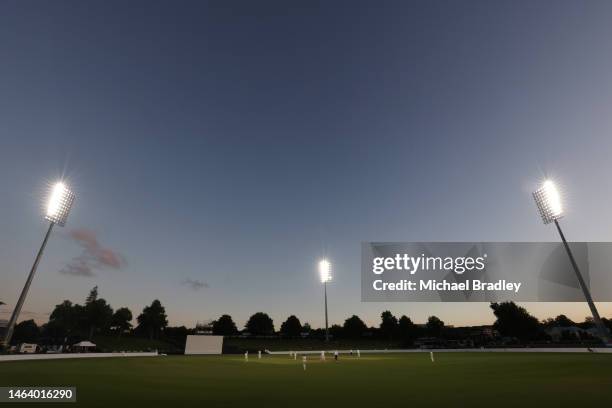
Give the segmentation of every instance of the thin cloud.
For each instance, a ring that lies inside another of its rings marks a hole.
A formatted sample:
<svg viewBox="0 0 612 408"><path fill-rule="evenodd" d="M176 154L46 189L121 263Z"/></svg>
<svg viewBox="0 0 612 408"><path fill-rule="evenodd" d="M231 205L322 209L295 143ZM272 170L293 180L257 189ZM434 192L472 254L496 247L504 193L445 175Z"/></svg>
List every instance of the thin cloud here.
<svg viewBox="0 0 612 408"><path fill-rule="evenodd" d="M209 288L209 286L207 283L196 279L192 279L188 278L183 281L182 284L187 286L196 291L198 291L204 288Z"/></svg>
<svg viewBox="0 0 612 408"><path fill-rule="evenodd" d="M96 275L93 272L92 268L87 262L87 261L80 257L76 257L69 263L64 266L60 271L60 273L73 276L92 277Z"/></svg>
<svg viewBox="0 0 612 408"><path fill-rule="evenodd" d="M74 258L60 270L60 273L73 276L90 277L95 276L94 270L99 269L113 269L118 270L124 267L126 263L125 258L121 254L114 250L102 246L94 232L87 229L75 229L68 232L68 237L82 247L82 253L78 256Z"/></svg>

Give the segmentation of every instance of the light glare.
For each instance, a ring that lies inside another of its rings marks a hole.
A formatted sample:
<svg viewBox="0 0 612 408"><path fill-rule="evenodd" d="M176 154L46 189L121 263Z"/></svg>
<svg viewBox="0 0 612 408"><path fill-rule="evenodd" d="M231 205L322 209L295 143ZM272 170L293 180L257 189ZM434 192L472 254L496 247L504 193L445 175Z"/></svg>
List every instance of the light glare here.
<svg viewBox="0 0 612 408"><path fill-rule="evenodd" d="M53 188L50 196L46 215L51 217L56 215L58 211L59 207L60 200L63 194L65 188L64 183L58 182Z"/></svg>
<svg viewBox="0 0 612 408"><path fill-rule="evenodd" d="M63 182L58 182L53 187L49 199L45 219L60 226L64 226L75 198L74 193L67 188Z"/></svg>
<svg viewBox="0 0 612 408"><path fill-rule="evenodd" d="M331 281L331 265L329 261L325 259L324 259L319 262L319 270L321 282L324 283Z"/></svg>
<svg viewBox="0 0 612 408"><path fill-rule="evenodd" d="M554 182L550 180L546 180L540 189L536 190L533 194L535 200L542 219L545 224L552 222L557 219L561 218L563 214L561 199L559 192Z"/></svg>

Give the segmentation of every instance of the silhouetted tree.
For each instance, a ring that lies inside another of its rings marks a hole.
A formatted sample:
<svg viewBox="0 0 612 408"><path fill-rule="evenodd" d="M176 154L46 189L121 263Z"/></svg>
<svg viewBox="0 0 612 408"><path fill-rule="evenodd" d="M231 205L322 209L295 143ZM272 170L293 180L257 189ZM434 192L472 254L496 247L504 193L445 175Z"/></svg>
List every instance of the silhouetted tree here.
<svg viewBox="0 0 612 408"><path fill-rule="evenodd" d="M226 336L235 334L238 331L236 325L232 319L231 315L224 314L217 320L212 323L212 328L213 334Z"/></svg>
<svg viewBox="0 0 612 408"><path fill-rule="evenodd" d="M504 302L500 303L491 303L490 307L493 311L497 319L493 326L503 336L515 337L521 340L528 340L537 337L539 333L539 323L537 319L528 313L526 309L517 305L513 302Z"/></svg>
<svg viewBox="0 0 612 408"><path fill-rule="evenodd" d="M576 325L577 326L584 330L587 330L595 326L593 318L589 316L590 317L585 317L584 321L582 322L577 322Z"/></svg>
<svg viewBox="0 0 612 408"><path fill-rule="evenodd" d="M148 333L150 339L158 337L160 332L167 326L168 322L165 310L160 301L156 299L152 303L151 305L144 308L142 313L137 317L139 331Z"/></svg>
<svg viewBox="0 0 612 408"><path fill-rule="evenodd" d="M411 319L404 315L402 315L399 320L398 325L398 330L399 334L403 340L412 342L410 341L414 340L417 336L417 327L411 320Z"/></svg>
<svg viewBox="0 0 612 408"><path fill-rule="evenodd" d="M81 316L82 312L82 307L76 307L79 305L73 305L69 300L65 300L60 304L56 305L49 318L47 329L53 337L62 338L66 337L76 332L83 317Z"/></svg>
<svg viewBox="0 0 612 408"><path fill-rule="evenodd" d="M437 317L435 316L430 316L426 324L426 328L429 335L435 337L440 337L440 336L445 325L444 322Z"/></svg>
<svg viewBox="0 0 612 408"><path fill-rule="evenodd" d="M343 327L337 324L333 324L329 329L329 333L332 338L340 338L344 337L344 332ZM317 334L322 337L326 334L324 329L320 329L320 333Z"/></svg>
<svg viewBox="0 0 612 408"><path fill-rule="evenodd" d="M575 322L574 322L565 315L561 314L562 315L558 315L554 320L554 322L557 326L564 327L568 327L575 326Z"/></svg>
<svg viewBox="0 0 612 408"><path fill-rule="evenodd" d="M387 310L381 314L381 318L380 331L382 335L390 339L397 333L398 329L398 320L391 312Z"/></svg>
<svg viewBox="0 0 612 408"><path fill-rule="evenodd" d="M367 327L363 321L358 317L358 316L354 315L345 320L343 327L343 334L347 337L352 338L356 338L360 337L367 331Z"/></svg>
<svg viewBox="0 0 612 408"><path fill-rule="evenodd" d="M13 337L11 342L14 344L25 343L35 343L38 341L40 334L40 330L34 320L27 320L19 323L15 326Z"/></svg>
<svg viewBox="0 0 612 408"><path fill-rule="evenodd" d="M302 326L300 320L294 315L292 315L287 318L287 320L281 324L280 332L285 336L288 337L299 337L302 330Z"/></svg>
<svg viewBox="0 0 612 408"><path fill-rule="evenodd" d="M608 329L612 334L612 319L604 318L601 319L603 323Z"/></svg>
<svg viewBox="0 0 612 408"><path fill-rule="evenodd" d="M122 333L130 329L132 326L131 322L133 318L132 312L128 308L124 307L116 310L112 317L111 327L117 331L119 337L121 337Z"/></svg>
<svg viewBox="0 0 612 408"><path fill-rule="evenodd" d="M86 299L85 304L88 304L97 300L98 296L98 285L94 286L88 295Z"/></svg>
<svg viewBox="0 0 612 408"><path fill-rule="evenodd" d="M86 300L85 309L86 320L89 327L89 339L91 340L96 329L105 329L109 327L111 323L113 315L113 311L109 304L103 299L98 297L98 290L96 285L90 292L90 293Z"/></svg>
<svg viewBox="0 0 612 408"><path fill-rule="evenodd" d="M265 313L261 312L257 312L251 316L245 326L248 331L253 335L269 335L274 333L274 329L273 320Z"/></svg>
<svg viewBox="0 0 612 408"><path fill-rule="evenodd" d="M174 327L166 326L163 332L163 340L172 344L181 349L184 349L186 342L186 338L190 331L184 326ZM191 332L196 332L195 331L191 331Z"/></svg>

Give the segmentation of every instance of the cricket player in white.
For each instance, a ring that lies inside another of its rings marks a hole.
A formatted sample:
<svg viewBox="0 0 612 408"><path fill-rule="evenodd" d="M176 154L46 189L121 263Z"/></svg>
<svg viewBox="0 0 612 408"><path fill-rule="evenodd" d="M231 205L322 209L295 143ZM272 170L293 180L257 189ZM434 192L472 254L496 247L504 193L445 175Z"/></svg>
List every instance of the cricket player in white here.
<svg viewBox="0 0 612 408"><path fill-rule="evenodd" d="M325 361L326 357L325 356L325 351L321 351L321 360L324 361Z"/></svg>
<svg viewBox="0 0 612 408"><path fill-rule="evenodd" d="M260 349L258 352L258 359L261 359L262 353Z"/></svg>
<svg viewBox="0 0 612 408"><path fill-rule="evenodd" d="M303 365L303 369L305 372L306 368L306 365L307 357L304 355L302 358Z"/></svg>
<svg viewBox="0 0 612 408"><path fill-rule="evenodd" d="M247 350L244 355L245 359L245 361L248 361L248 350Z"/></svg>

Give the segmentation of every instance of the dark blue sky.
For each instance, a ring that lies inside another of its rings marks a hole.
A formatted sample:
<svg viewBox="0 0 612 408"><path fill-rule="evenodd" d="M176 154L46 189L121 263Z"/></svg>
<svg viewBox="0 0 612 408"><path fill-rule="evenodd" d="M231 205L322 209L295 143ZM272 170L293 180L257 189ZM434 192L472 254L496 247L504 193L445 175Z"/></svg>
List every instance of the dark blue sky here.
<svg viewBox="0 0 612 408"><path fill-rule="evenodd" d="M84 2L0 1L0 186L2 194L0 225L0 299L9 304L0 310L3 319L15 302L45 227L40 212L46 184L64 175L79 195L67 227L54 235L31 291L24 316L44 320L51 307L66 298L81 302L94 284L115 307L127 305L137 312L156 297L166 306L172 324L189 324L230 312L241 325L253 311L269 311L278 326L291 312L316 326L322 323L322 291L315 271L317 259L326 253L333 262L335 279L330 288L330 319L336 323L356 312L373 325L385 307L421 322L434 313L449 323L485 323L493 320L486 304L360 303L360 241L492 240L503 241L555 241L554 231L541 225L529 193L545 175L555 177L567 192L567 234L574 240L612 240L612 220L607 216L612 190L610 183L612 136L612 3L603 1L469 2L440 1L328 2ZM85 277L64 273L82 254L83 232L122 261L120 265L95 262ZM563 313L580 319L589 312L581 305L528 304L539 317ZM612 315L612 305L601 305L603 315Z"/></svg>

